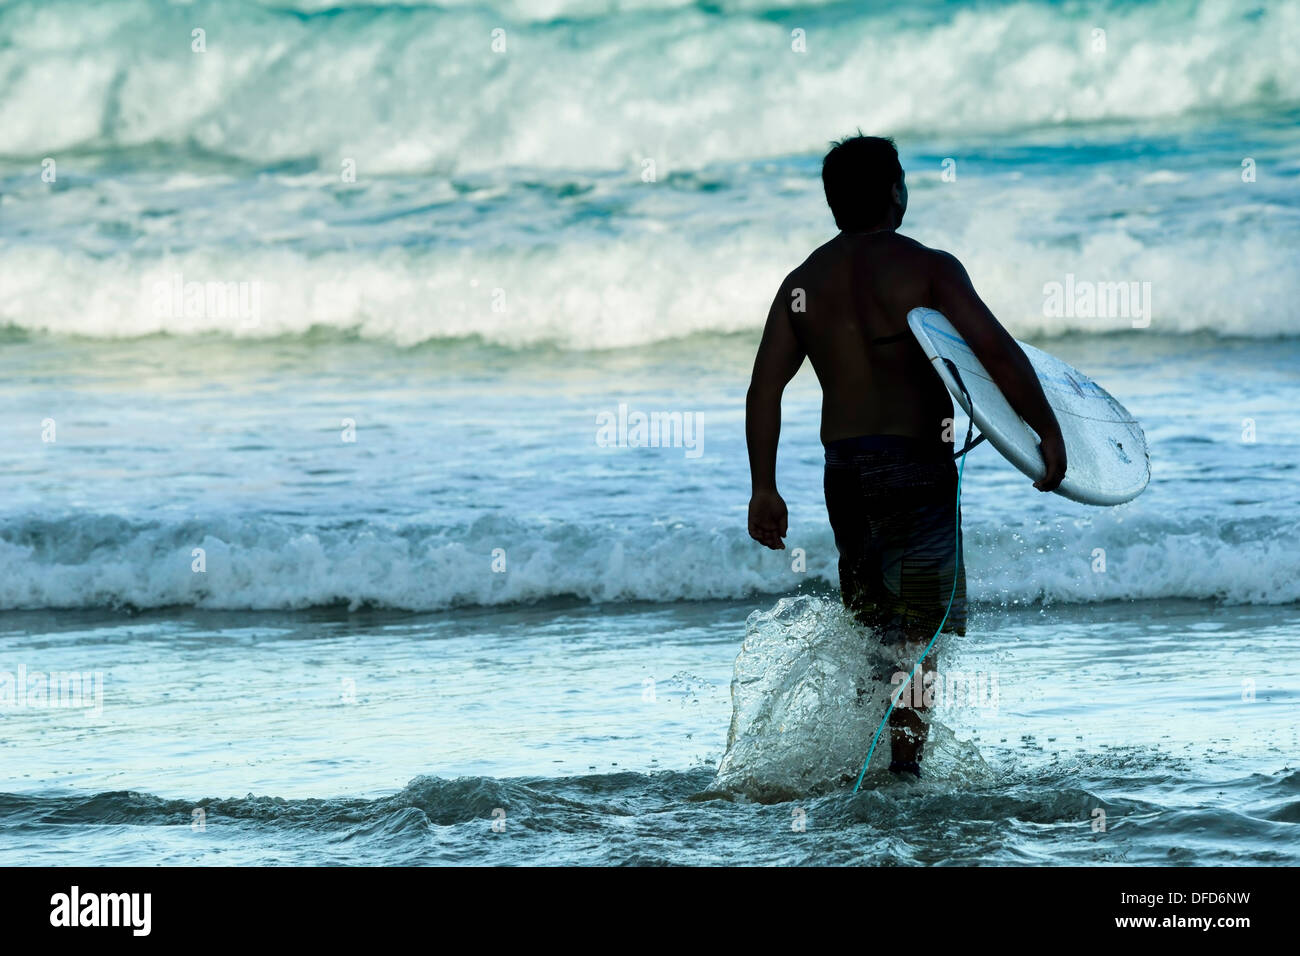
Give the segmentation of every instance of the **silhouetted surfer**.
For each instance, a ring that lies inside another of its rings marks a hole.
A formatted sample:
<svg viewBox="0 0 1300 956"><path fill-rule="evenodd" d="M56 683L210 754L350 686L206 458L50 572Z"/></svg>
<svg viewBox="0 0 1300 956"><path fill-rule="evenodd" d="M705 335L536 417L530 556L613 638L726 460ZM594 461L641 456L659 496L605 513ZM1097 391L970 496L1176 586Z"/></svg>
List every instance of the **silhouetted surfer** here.
<svg viewBox="0 0 1300 956"><path fill-rule="evenodd" d="M908 311L924 305L941 311L969 344L1012 406L1039 436L1047 474L1034 486L1043 492L1057 488L1066 472L1066 452L1057 421L1023 352L979 298L958 259L897 234L908 203L903 172L892 140L858 135L835 144L822 163L825 194L840 231L785 278L770 308L748 391L746 425L752 480L748 522L750 536L771 549L783 549L788 510L776 487L775 466L784 387L808 357L823 390L821 439L825 447L825 498L838 552L841 595L846 606L888 645L898 646L903 673L910 670L942 620L957 576L956 595L943 630L964 634L966 615L964 565L956 567L960 542L952 436L953 406L947 390L907 326ZM892 770L919 773L926 726L905 693L891 716Z"/></svg>

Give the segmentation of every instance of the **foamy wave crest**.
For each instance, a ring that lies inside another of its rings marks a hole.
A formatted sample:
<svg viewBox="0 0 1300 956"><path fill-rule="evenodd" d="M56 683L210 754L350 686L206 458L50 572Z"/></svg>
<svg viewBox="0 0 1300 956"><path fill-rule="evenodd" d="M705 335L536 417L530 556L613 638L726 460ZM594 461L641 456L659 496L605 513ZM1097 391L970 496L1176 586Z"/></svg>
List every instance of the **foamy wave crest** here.
<svg viewBox="0 0 1300 956"><path fill-rule="evenodd" d="M290 250L192 252L145 264L127 253L101 259L56 248L14 248L0 253L0 321L26 330L104 338L215 333L244 339L301 335L314 328L332 329L402 346L472 336L514 349L546 344L575 349L634 347L696 334L758 331L781 278L820 237L811 235L801 247L757 227L709 245L634 237L600 247L579 243L535 249L458 249L419 254L395 249L374 257L332 253L311 256ZM1120 228L1088 236L1077 253L1062 251L1062 244L1019 235L1016 225L991 214L958 236L918 235L963 257L982 295L1013 334L1023 336L1122 331L1149 322L1148 334L1203 333L1254 337L1295 336L1300 328L1293 305L1300 293L1293 243L1264 236L1234 236L1221 241L1187 237L1147 243ZM1147 316L1068 317L1044 314L1044 287L1069 275L1090 283L1124 283L1149 309ZM158 308L155 288L175 282L256 287L255 316L231 293L225 309ZM1248 289L1248 298L1228 304L1225 289Z"/></svg>
<svg viewBox="0 0 1300 956"><path fill-rule="evenodd" d="M836 554L829 530L822 523L792 530L790 545L806 549L808 571L793 574L788 554L764 551L747 538L740 515L734 524L625 526L530 522L487 516L467 525L343 523L302 526L267 517L229 517L175 522L80 514L60 519L9 518L0 531L0 609L191 606L226 609L290 609L339 604L425 611L472 605L504 605L569 596L597 602L702 600L788 593L805 586L832 588L837 584ZM1300 528L1270 519L1178 523L1114 510L1092 518L1011 529L966 522L969 592L975 601L995 603L1179 598L1270 604L1300 601L1300 552L1293 546ZM203 549L204 571L195 571L195 549ZM1097 571L1097 548L1105 551L1105 570ZM497 548L505 570L493 569Z"/></svg>
<svg viewBox="0 0 1300 956"><path fill-rule="evenodd" d="M817 11L739 2L720 16L716 6L665 2L655 14L636 13L642 3L560 3L443 7L309 4L306 13L245 2L164 5L144 0L53 3L25 0L0 11L5 83L0 96L0 120L9 156L40 157L70 150L170 146L192 147L261 165L311 157L330 170L348 156L367 174L512 166L634 169L651 157L665 170L704 163L819 150L831 133L863 128L901 133L986 132L1046 124L1184 115L1300 102L1300 78L1292 53L1300 44L1300 9L1293 2L1243 6L1230 0L1159 4L912 6L869 10L841 3ZM191 51L191 30L206 29L206 52ZM807 52L792 51L793 30L806 30ZM493 30L505 30L505 52L492 52ZM1106 30L1105 52L1095 48L1097 28Z"/></svg>

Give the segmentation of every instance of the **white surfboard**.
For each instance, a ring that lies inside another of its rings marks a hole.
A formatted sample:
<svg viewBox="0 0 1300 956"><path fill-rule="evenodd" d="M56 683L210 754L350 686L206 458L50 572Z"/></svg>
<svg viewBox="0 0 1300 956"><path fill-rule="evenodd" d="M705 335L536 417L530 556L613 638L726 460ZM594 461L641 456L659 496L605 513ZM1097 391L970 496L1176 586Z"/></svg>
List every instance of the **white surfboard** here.
<svg viewBox="0 0 1300 956"><path fill-rule="evenodd" d="M1091 379L1048 353L1019 342L1040 380L1043 390L1059 421L1067 452L1067 474L1056 492L1068 498L1087 504L1116 505L1138 496L1151 479L1148 450L1142 427L1124 407ZM1036 435L1011 407L969 346L940 312L919 307L908 313L909 327L954 398L988 440L1009 462L1035 481L1045 473Z"/></svg>

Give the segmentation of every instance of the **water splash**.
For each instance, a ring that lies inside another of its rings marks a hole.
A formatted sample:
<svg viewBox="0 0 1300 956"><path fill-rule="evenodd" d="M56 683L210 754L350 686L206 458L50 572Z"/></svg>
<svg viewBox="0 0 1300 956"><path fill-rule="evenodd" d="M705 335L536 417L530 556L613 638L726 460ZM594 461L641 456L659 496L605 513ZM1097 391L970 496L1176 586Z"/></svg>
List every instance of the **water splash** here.
<svg viewBox="0 0 1300 956"><path fill-rule="evenodd" d="M731 688L733 711L726 750L710 790L768 803L821 794L854 784L874 732L883 719L893 687L888 680L897 671L911 669L873 641L869 630L857 625L840 603L806 595L781 599L770 612L755 611L747 620L746 637L736 661ZM958 740L948 728L931 718L924 763L927 781L969 783L993 776L972 743ZM864 790L896 782L888 771L889 747L884 743L876 751L863 782Z"/></svg>

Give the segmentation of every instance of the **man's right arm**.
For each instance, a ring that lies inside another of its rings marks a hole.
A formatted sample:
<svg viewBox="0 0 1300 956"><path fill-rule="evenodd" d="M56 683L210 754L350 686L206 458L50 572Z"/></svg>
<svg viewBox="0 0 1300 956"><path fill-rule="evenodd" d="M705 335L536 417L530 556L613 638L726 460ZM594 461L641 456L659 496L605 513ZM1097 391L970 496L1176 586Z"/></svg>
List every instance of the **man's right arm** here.
<svg viewBox="0 0 1300 956"><path fill-rule="evenodd" d="M937 307L948 319L969 345L1012 407L1039 436L1046 474L1033 485L1041 491L1054 491L1064 477L1067 463L1065 448L1056 416L1047 401L1037 376L1023 351L978 296L965 269L955 257L945 252L935 252L931 280L932 295Z"/></svg>
<svg viewBox="0 0 1300 956"><path fill-rule="evenodd" d="M777 448L781 423L781 402L785 387L801 366L806 356L793 328L788 306L790 277L786 278L772 303L755 360L746 402L746 434L751 470L752 487L748 523L751 537L773 550L784 549L783 539L788 530L788 515L786 505L777 491L775 475Z"/></svg>

